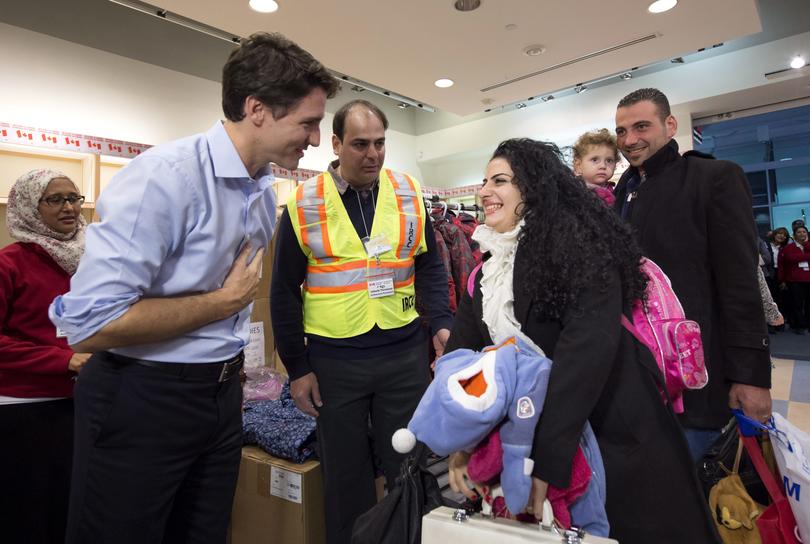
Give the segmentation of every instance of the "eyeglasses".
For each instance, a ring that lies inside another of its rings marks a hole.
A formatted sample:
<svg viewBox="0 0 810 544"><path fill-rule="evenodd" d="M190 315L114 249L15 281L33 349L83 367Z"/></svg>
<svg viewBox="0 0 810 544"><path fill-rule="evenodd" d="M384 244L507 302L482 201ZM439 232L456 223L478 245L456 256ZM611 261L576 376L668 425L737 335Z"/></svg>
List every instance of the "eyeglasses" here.
<svg viewBox="0 0 810 544"><path fill-rule="evenodd" d="M63 207L66 202L72 205L80 204L78 205L84 204L85 197L81 195L72 195L68 196L56 195L53 195L40 199L40 201L51 207Z"/></svg>

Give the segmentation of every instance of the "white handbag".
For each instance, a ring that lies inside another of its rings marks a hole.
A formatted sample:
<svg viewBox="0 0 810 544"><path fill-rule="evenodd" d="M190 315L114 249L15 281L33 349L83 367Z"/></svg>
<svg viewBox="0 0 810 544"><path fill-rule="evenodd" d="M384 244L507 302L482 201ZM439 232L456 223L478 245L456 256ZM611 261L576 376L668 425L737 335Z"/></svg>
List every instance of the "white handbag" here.
<svg viewBox="0 0 810 544"><path fill-rule="evenodd" d="M422 544L446 544L460 542L467 544L520 544L525 543L554 544L600 544L617 543L616 540L581 534L574 530L559 530L552 527L544 527L539 524L528 524L502 518L490 518L474 514L469 516L462 510L456 510L442 506L424 516L422 522Z"/></svg>

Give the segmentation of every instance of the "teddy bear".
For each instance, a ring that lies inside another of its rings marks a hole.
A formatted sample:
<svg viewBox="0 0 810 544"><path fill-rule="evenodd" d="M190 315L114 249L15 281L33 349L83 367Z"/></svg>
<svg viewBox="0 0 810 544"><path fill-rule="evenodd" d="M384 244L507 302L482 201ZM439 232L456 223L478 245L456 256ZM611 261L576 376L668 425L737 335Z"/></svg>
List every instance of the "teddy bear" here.
<svg viewBox="0 0 810 544"><path fill-rule="evenodd" d="M716 526L724 544L761 544L761 538L755 521L765 509L753 500L747 492L738 474L733 473L718 481L710 490L709 499L709 505L715 521Z"/></svg>

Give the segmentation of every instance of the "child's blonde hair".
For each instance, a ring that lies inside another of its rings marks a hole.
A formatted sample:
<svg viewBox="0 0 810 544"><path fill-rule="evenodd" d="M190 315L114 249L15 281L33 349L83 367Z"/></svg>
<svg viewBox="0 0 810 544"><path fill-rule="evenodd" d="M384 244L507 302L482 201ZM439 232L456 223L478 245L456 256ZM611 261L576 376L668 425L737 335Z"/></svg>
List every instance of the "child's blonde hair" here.
<svg viewBox="0 0 810 544"><path fill-rule="evenodd" d="M619 159L619 153L616 138L608 129L604 128L599 130L584 133L579 137L573 146L573 157L580 160L586 155L590 147L606 146L613 149L616 161Z"/></svg>

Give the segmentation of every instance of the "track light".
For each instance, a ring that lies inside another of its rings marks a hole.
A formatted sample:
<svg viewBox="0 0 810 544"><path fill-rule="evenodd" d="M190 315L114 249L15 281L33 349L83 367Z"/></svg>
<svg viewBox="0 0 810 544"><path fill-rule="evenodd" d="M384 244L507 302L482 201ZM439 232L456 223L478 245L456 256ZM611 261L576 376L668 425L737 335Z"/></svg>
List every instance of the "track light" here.
<svg viewBox="0 0 810 544"><path fill-rule="evenodd" d="M522 109L527 107L527 105L526 104L521 102L522 103L517 103L516 106L517 109Z"/></svg>
<svg viewBox="0 0 810 544"><path fill-rule="evenodd" d="M588 87L584 84L578 84L574 87L574 91L578 94L579 94L586 91Z"/></svg>
<svg viewBox="0 0 810 544"><path fill-rule="evenodd" d="M633 76L631 72L627 72L620 74L619 78L626 81L632 79Z"/></svg>
<svg viewBox="0 0 810 544"><path fill-rule="evenodd" d="M544 102L547 102L554 99L554 96L552 95L548 95L543 97L540 99Z"/></svg>
<svg viewBox="0 0 810 544"><path fill-rule="evenodd" d="M793 58L790 63L790 67L794 69L799 69L803 68L806 64L806 63L805 59L801 56L798 55L794 57Z"/></svg>

